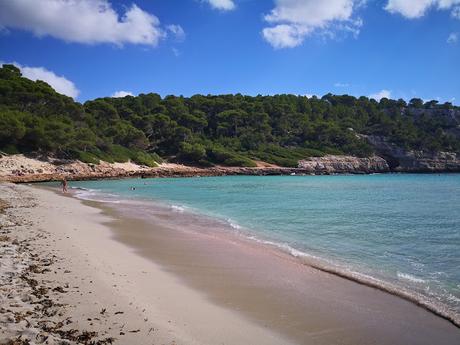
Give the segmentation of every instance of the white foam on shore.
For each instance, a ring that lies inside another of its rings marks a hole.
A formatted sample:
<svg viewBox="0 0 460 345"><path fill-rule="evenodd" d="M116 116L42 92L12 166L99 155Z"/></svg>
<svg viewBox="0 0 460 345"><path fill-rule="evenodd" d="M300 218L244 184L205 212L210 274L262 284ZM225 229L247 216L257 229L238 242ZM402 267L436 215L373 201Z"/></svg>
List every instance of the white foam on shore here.
<svg viewBox="0 0 460 345"><path fill-rule="evenodd" d="M410 274L399 272L397 272L398 279L399 278L416 283L426 283L426 280L417 277Z"/></svg>
<svg viewBox="0 0 460 345"><path fill-rule="evenodd" d="M186 208L184 206L176 205L171 205L171 209L176 212L182 213L184 212Z"/></svg>
<svg viewBox="0 0 460 345"><path fill-rule="evenodd" d="M451 322L458 327L460 327L460 314L454 311L447 305L439 300L439 296L433 296L435 299L430 299L429 297L403 287L397 286L391 283L363 273L355 271L349 268L338 266L333 262L325 259L296 249L285 243L281 243L267 240L263 240L252 235L246 235L247 238L256 242L274 247L281 250L298 259L304 264L311 267L367 286L372 287L399 297L409 301ZM421 284L427 281L411 275L398 272L398 277ZM450 295L450 300L457 300L455 296Z"/></svg>
<svg viewBox="0 0 460 345"><path fill-rule="evenodd" d="M72 187L73 195L82 200L99 202L104 203L113 203L118 204L122 201L120 200L113 200L106 198L102 197L105 196L115 196L107 193L102 193L96 190L79 187Z"/></svg>
<svg viewBox="0 0 460 345"><path fill-rule="evenodd" d="M241 226L231 219L229 219L231 218L227 219L227 222L230 226L231 227L236 230L241 230L242 228Z"/></svg>

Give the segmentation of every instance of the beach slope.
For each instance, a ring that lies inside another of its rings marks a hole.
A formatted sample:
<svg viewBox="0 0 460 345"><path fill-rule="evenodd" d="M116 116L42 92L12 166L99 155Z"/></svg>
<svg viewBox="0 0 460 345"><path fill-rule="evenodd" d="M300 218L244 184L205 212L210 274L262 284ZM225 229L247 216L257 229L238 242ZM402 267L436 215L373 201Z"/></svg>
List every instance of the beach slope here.
<svg viewBox="0 0 460 345"><path fill-rule="evenodd" d="M0 269L1 273L0 314L0 344L27 344L31 343L62 344L72 343L99 344L290 344L288 340L267 329L251 323L237 314L211 303L201 294L181 284L179 280L151 261L138 256L128 247L112 239L110 229L102 223L109 221L98 209L83 205L80 201L44 190L21 185L0 184L0 196L2 200Z"/></svg>

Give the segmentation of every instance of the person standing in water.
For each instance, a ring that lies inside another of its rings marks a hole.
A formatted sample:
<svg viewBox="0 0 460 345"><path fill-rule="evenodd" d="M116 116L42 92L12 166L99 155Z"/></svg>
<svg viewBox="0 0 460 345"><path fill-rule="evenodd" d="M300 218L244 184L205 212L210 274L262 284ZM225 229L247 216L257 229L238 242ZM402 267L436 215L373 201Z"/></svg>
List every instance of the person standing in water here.
<svg viewBox="0 0 460 345"><path fill-rule="evenodd" d="M67 185L68 185L67 181L65 177L63 177L63 179L61 181L62 191L63 193L67 193Z"/></svg>

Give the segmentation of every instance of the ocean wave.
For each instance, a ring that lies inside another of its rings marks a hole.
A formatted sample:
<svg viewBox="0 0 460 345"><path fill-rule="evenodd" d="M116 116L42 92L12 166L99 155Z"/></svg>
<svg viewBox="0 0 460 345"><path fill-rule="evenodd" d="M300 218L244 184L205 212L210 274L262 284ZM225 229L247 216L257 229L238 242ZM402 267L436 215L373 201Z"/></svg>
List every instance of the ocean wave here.
<svg viewBox="0 0 460 345"><path fill-rule="evenodd" d="M106 197L112 196L111 195L107 193L105 194L101 193L96 190L79 187L72 187L73 195L79 199L88 201L92 201L104 203L110 203L117 204L121 202L121 200L115 199L117 200L112 200Z"/></svg>
<svg viewBox="0 0 460 345"><path fill-rule="evenodd" d="M318 270L329 273L354 282L371 287L407 300L449 321L460 328L460 314L450 309L450 307L442 302L435 301L415 291L409 290L403 287L400 287L372 276L355 271L349 268L339 267L332 262L320 257L298 250L287 244L262 239L249 235L247 238L262 244L272 246L285 252L297 259L299 259L301 263ZM398 272L398 277L420 283L425 283L425 280L406 274ZM449 300L457 300L459 299L451 294Z"/></svg>
<svg viewBox="0 0 460 345"><path fill-rule="evenodd" d="M87 188L81 187L80 187L73 186L69 188L72 190L77 190L88 191L92 191L92 190Z"/></svg>
<svg viewBox="0 0 460 345"><path fill-rule="evenodd" d="M184 206L176 205L171 205L171 208L173 211L182 213L184 212L186 208Z"/></svg>
<svg viewBox="0 0 460 345"><path fill-rule="evenodd" d="M423 279L412 275L410 274L399 272L397 272L398 279L399 278L400 278L404 280L409 281L416 283L426 283L426 280Z"/></svg>
<svg viewBox="0 0 460 345"><path fill-rule="evenodd" d="M241 230L242 228L241 226L231 219L229 218L228 217L227 222L230 226L231 227L236 230Z"/></svg>

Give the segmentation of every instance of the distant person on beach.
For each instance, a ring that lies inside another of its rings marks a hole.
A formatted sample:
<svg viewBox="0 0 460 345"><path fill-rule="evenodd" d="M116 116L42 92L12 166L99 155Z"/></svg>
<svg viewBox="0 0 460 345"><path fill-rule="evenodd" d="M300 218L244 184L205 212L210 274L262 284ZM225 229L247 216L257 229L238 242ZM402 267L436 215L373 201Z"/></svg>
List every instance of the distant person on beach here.
<svg viewBox="0 0 460 345"><path fill-rule="evenodd" d="M62 191L63 193L67 193L67 186L68 184L66 178L64 177L61 181Z"/></svg>

